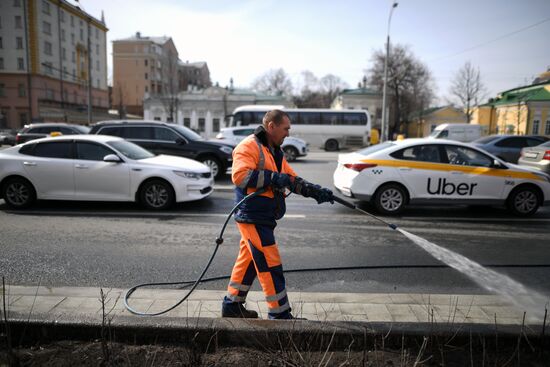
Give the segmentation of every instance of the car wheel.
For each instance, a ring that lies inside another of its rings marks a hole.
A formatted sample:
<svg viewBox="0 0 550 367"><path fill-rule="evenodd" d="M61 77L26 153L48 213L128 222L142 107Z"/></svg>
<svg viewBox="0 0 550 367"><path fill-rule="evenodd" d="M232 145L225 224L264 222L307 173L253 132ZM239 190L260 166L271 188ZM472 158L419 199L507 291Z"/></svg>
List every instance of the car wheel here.
<svg viewBox="0 0 550 367"><path fill-rule="evenodd" d="M220 162L218 159L211 156L207 156L199 158L199 161L209 167L212 175L214 178L218 178L222 176L223 172L222 171L222 167Z"/></svg>
<svg viewBox="0 0 550 367"><path fill-rule="evenodd" d="M174 204L175 200L175 195L173 190L170 184L165 181L161 180L151 180L142 184L140 191L140 201L146 208L154 210L162 210L166 209L170 207Z"/></svg>
<svg viewBox="0 0 550 367"><path fill-rule="evenodd" d="M298 151L295 147L289 146L287 146L283 148L283 150L285 158L288 162L292 162L295 161L298 155Z"/></svg>
<svg viewBox="0 0 550 367"><path fill-rule="evenodd" d="M36 192L32 184L28 181L22 178L12 178L7 181L4 185L2 189L2 196L9 207L16 209L21 209L26 208L32 205L36 199Z"/></svg>
<svg viewBox="0 0 550 367"><path fill-rule="evenodd" d="M509 196L507 202L507 206L510 211L514 214L518 216L530 216L534 214L538 209L540 205L540 201L538 193L533 187L526 186L524 187L520 187L512 192Z"/></svg>
<svg viewBox="0 0 550 367"><path fill-rule="evenodd" d="M328 151L336 151L339 149L339 145L337 140L333 139L330 139L325 142L325 150Z"/></svg>
<svg viewBox="0 0 550 367"><path fill-rule="evenodd" d="M406 201L407 195L405 191L401 186L394 184L387 184L378 189L374 197L374 204L377 210L381 213L389 215L397 214L401 212L404 208Z"/></svg>

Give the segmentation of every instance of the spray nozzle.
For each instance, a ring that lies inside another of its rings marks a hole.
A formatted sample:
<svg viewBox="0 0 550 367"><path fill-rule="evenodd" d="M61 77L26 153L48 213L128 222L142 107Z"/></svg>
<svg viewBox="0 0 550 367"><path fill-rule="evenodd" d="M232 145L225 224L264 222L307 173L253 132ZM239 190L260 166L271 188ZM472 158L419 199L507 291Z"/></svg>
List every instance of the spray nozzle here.
<svg viewBox="0 0 550 367"><path fill-rule="evenodd" d="M391 229L396 230L397 230L397 226L395 224L391 223L388 224L388 225Z"/></svg>
<svg viewBox="0 0 550 367"><path fill-rule="evenodd" d="M221 245L223 242L224 241L223 238L220 237L216 239L216 243L217 245Z"/></svg>

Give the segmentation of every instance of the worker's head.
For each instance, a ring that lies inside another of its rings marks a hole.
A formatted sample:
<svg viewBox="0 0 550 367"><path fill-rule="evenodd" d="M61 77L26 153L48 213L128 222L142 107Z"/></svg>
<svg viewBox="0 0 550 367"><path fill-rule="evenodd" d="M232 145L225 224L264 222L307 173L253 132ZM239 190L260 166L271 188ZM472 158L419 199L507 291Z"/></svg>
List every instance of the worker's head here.
<svg viewBox="0 0 550 367"><path fill-rule="evenodd" d="M263 118L263 126L266 130L269 144L273 146L280 146L283 142L286 137L289 136L290 124L290 120L288 115L284 112L280 110L275 109L267 112Z"/></svg>

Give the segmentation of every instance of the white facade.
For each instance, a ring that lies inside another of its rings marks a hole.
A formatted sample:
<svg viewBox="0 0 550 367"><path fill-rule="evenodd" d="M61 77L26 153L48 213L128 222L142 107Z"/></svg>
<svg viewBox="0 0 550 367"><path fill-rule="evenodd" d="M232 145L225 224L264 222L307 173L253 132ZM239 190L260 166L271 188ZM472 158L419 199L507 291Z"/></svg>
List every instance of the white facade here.
<svg viewBox="0 0 550 367"><path fill-rule="evenodd" d="M231 114L235 108L245 105L259 104L283 105L286 107L293 107L292 102L283 97L272 97L260 96L250 91L228 89L214 86L203 90L183 92L178 95L177 102L177 112L174 122L180 125L189 127L200 133L204 138L213 138L220 130L220 128L225 127L225 117ZM151 120L168 121L168 114L166 104L157 98L148 98L144 100L144 120Z"/></svg>

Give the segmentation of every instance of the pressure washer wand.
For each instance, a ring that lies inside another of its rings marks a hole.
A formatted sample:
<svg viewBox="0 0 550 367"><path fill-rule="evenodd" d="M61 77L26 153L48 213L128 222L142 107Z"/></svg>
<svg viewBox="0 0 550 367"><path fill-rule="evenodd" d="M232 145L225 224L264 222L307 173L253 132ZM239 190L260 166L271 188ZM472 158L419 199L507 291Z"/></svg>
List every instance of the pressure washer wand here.
<svg viewBox="0 0 550 367"><path fill-rule="evenodd" d="M390 228L394 230L398 229L397 228L396 224L390 223L368 212L361 209L354 204L338 197L333 195L332 200L351 209L357 210L363 214L367 215L374 219L379 221L386 225Z"/></svg>

